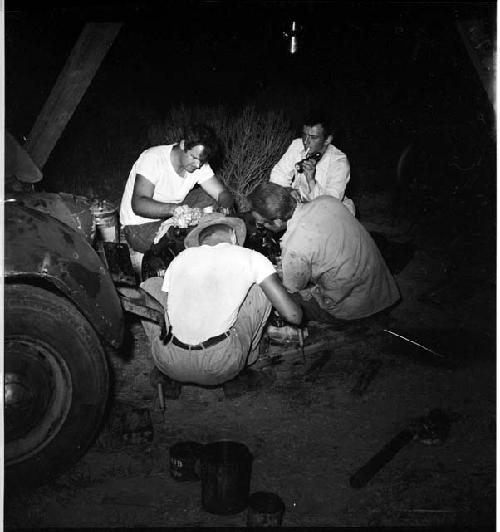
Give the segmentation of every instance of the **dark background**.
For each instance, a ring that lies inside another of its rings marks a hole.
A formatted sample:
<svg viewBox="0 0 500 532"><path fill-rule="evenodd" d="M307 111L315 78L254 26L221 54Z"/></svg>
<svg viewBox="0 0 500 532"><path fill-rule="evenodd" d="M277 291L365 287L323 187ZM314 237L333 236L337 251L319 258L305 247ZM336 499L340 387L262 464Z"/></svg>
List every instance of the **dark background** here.
<svg viewBox="0 0 500 532"><path fill-rule="evenodd" d="M147 142L145 131L151 123L161 120L170 106L180 104L222 104L236 109L249 102L264 108L283 108L298 125L306 101L324 104L332 112L337 127L334 143L349 155L354 175L366 159L371 161L372 174L360 171L360 180L352 179L351 188L369 187L378 183L390 186L399 154L416 133L449 124L469 125L470 130L479 128L485 142L491 142L494 120L491 105L456 30L455 20L482 17L494 30L497 4L488 2L217 2L183 2L104 4L44 2L43 7L33 8L19 2L7 2L5 30L6 66L6 128L20 140L27 136L84 24L90 21L121 21L125 23L44 168L46 188L70 182L76 167L87 175L108 172L111 166L126 179L127 171ZM284 36L294 19L299 26L297 55L288 53L290 40Z"/></svg>
<svg viewBox="0 0 500 532"><path fill-rule="evenodd" d="M225 418L195 402L196 413L184 403L157 426L159 457L154 468L168 467L162 446L178 438L206 440L206 424L248 426L249 441L266 432L277 436L262 442L269 463L276 467L267 477L270 487L286 497L289 522L301 525L338 509L337 523L354 525L383 523L421 525L455 519L455 513L401 516L400 508L449 506L458 511L456 522L475 525L494 522L495 492L494 457L496 414L494 394L496 310L496 136L494 111L456 29L455 20L477 18L487 21L491 35L496 35L496 3L430 2L184 2L60 5L45 2L42 8L7 1L5 28L6 128L20 140L28 134L86 21L123 21L123 26L47 162L41 187L55 191L78 191L119 201L130 167L149 142L148 127L163 120L172 105L222 104L235 111L249 103L261 109L283 109L298 127L304 109L316 102L330 109L335 119L334 144L346 152L352 166L348 194L356 204L358 218L415 246L414 258L397 279L404 297L396 312L401 332L457 359L470 357L470 366L457 373L409 364L399 343L393 359L385 342L372 352L370 338L340 345L323 380L308 391L294 381L280 399L273 395L249 396L247 405ZM92 454L66 480L36 497L7 508L12 523L67 523L75 515L75 523L114 522L113 506L98 504L100 492L123 497L123 491L155 501L158 489L149 477L117 477L98 464L114 464L114 454ZM422 454L417 445L367 493L348 493L331 473L354 471L400 429L402 420L437 402L466 413L449 446ZM198 492L178 489L160 502L170 523L200 526ZM342 392L371 354L384 359L384 368L368 400L353 404ZM135 377L151 364L144 338L135 345L142 350L123 371L123 387L130 396ZM300 25L298 54L290 56L285 35L294 19ZM471 352L460 344L464 329L487 339L488 350L473 342ZM151 509L132 506L130 523L150 523ZM411 142L416 147L413 160L398 174L400 155ZM150 456L137 446L134 457L145 476ZM290 507L296 495L303 500L327 493L316 505ZM452 328L436 332L442 347L435 347L428 333L450 323ZM323 477L307 479L307 471L318 471L331 458ZM279 406L277 418L264 414L269 405ZM86 485L86 468L98 473ZM398 207L403 220L390 216L392 207ZM129 525L123 504L116 513ZM135 397L144 390L138 385Z"/></svg>

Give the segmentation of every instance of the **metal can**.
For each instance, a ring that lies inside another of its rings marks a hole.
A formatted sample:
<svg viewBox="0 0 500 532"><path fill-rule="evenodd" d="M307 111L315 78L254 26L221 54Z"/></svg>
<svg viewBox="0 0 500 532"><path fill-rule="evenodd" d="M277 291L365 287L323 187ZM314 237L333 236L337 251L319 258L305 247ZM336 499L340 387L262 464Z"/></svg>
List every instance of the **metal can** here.
<svg viewBox="0 0 500 532"><path fill-rule="evenodd" d="M169 453L170 457L170 472L172 477L178 481L188 481L199 480L199 467L201 454L204 447L204 445L200 443L192 441L187 441L183 442L179 442L170 447Z"/></svg>

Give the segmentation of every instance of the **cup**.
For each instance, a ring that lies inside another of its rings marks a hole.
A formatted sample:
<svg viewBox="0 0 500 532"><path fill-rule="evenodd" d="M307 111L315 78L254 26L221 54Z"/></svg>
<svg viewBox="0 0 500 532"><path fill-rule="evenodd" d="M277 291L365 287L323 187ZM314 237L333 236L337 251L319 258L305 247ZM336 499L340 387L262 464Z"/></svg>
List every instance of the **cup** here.
<svg viewBox="0 0 500 532"><path fill-rule="evenodd" d="M250 497L249 496L247 518L247 527L281 527L285 506L281 498L277 495L273 493L262 491L253 493Z"/></svg>

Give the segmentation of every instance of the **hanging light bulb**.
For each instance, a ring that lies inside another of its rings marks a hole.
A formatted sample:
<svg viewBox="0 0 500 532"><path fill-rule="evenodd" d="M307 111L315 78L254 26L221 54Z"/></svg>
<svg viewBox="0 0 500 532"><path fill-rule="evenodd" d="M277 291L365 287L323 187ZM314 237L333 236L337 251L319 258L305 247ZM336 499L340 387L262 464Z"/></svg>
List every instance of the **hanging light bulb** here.
<svg viewBox="0 0 500 532"><path fill-rule="evenodd" d="M290 43L290 48L289 50L291 54L292 54L296 53L298 48L297 31L296 23L294 20L292 23L292 27L290 35L291 38Z"/></svg>
<svg viewBox="0 0 500 532"><path fill-rule="evenodd" d="M299 31L298 24L294 21L292 21L291 28L292 29L288 32L284 32L283 34L286 38L290 39L288 49L289 53L292 54L296 53L298 49L298 29Z"/></svg>

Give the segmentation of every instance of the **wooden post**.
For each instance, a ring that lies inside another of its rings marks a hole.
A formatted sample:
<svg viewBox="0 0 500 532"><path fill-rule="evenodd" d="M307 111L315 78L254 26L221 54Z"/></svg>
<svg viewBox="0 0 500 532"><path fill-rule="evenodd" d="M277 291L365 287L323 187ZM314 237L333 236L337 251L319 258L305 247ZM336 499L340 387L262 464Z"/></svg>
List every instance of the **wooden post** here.
<svg viewBox="0 0 500 532"><path fill-rule="evenodd" d="M9 132L10 131L5 130L5 151L4 155L5 164L4 169L5 173L4 177L6 179L14 177L20 181L26 183L35 183L41 180L43 176L41 171L34 163L30 156L27 152Z"/></svg>
<svg viewBox="0 0 500 532"><path fill-rule="evenodd" d="M63 68L28 137L25 147L39 169L43 167L66 125L91 82L98 68L117 35L122 23L87 23L83 29L81 34Z"/></svg>

